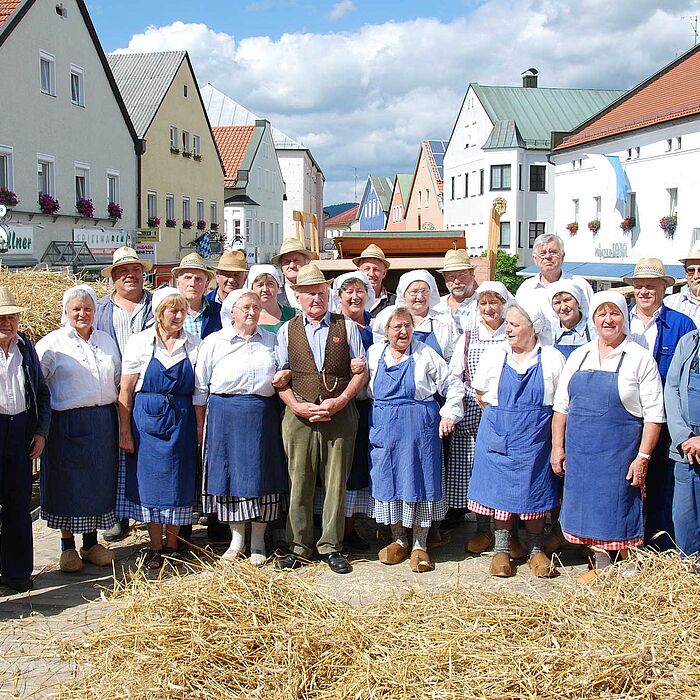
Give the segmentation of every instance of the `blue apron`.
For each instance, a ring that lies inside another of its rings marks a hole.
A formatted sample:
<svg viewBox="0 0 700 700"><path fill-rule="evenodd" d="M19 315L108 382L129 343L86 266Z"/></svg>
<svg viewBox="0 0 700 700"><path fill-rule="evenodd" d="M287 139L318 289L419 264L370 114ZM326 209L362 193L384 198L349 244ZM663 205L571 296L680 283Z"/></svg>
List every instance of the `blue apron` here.
<svg viewBox="0 0 700 700"><path fill-rule="evenodd" d="M642 498L640 489L632 486L626 479L627 472L639 449L643 427L643 420L630 414L622 403L618 392L618 375L625 353L623 352L615 372L577 369L569 381L569 410L566 427L566 469L564 481L564 492L560 521L563 531L575 536L606 541L620 541L641 537L643 533Z"/></svg>
<svg viewBox="0 0 700 700"><path fill-rule="evenodd" d="M141 389L134 397L132 427L136 450L135 454L126 454L126 496L130 502L146 507L162 509L191 506L194 500L196 456L196 425L192 399L194 388L194 371L188 356L170 368L166 368L153 354L147 367ZM155 354L155 340L152 348Z"/></svg>
<svg viewBox="0 0 700 700"><path fill-rule="evenodd" d="M555 339L554 346L559 352L561 352L566 360L580 345L561 345L558 341L562 339L564 335L566 335L568 331L564 331L559 337L558 339ZM585 329L586 337L586 342L590 342L590 331L587 325Z"/></svg>
<svg viewBox="0 0 700 700"><path fill-rule="evenodd" d="M413 337L417 340L426 344L434 350L444 359L444 355L433 329L433 320L431 317L430 322L430 331L423 331L413 330Z"/></svg>
<svg viewBox="0 0 700 700"><path fill-rule="evenodd" d="M443 497L442 482L442 446L439 434L440 415L438 406L434 399L419 401L415 399L415 389L413 347L409 351L409 358L391 367L387 366L382 352L373 386L374 400L370 424L370 480L373 499L384 502L402 501L411 503L440 501Z"/></svg>
<svg viewBox="0 0 700 700"><path fill-rule="evenodd" d="M286 493L288 489L287 467L281 441L281 413L279 401L276 395L266 397L253 394L243 395L222 395L212 394L209 398L207 418L207 462L204 492L216 496L235 496L241 498L254 498L272 494Z"/></svg>
<svg viewBox="0 0 700 700"><path fill-rule="evenodd" d="M364 327L360 326L356 324L359 332L364 350L367 351L374 341L373 338L373 332L370 323L372 319L371 315L366 310L364 313Z"/></svg>
<svg viewBox="0 0 700 700"><path fill-rule="evenodd" d="M550 464L552 406L544 406L544 380L539 349L537 364L529 368L525 374L520 374L508 365L505 356L498 387L498 406L487 405L478 428L473 471L468 488L468 498L487 507L513 513L540 513L552 509L558 502L557 485Z"/></svg>

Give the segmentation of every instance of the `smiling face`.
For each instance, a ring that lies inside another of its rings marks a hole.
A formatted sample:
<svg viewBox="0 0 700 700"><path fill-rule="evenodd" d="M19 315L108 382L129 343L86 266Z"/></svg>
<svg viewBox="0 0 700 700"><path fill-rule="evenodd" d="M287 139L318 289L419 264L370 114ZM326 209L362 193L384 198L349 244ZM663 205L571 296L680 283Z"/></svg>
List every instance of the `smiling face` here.
<svg viewBox="0 0 700 700"><path fill-rule="evenodd" d="M413 335L413 322L411 314L402 309L396 311L389 319L386 330L390 348L405 353L411 342Z"/></svg>
<svg viewBox="0 0 700 700"><path fill-rule="evenodd" d="M267 273L257 276L252 285L253 290L258 294L262 303L266 303L276 298L279 288L277 281L272 275Z"/></svg>
<svg viewBox="0 0 700 700"><path fill-rule="evenodd" d="M19 327L20 313L14 313L12 314L6 314L0 315L0 343L2 344L9 343L16 335Z"/></svg>
<svg viewBox="0 0 700 700"><path fill-rule="evenodd" d="M381 292L383 281L387 273L387 269L383 262L377 259L369 258L363 258L358 262L360 263L358 269L366 274L370 281L375 292L378 297Z"/></svg>
<svg viewBox="0 0 700 700"><path fill-rule="evenodd" d="M83 337L88 337L92 329L95 312L95 308L92 299L87 295L73 297L68 303L66 309L66 316L71 326Z"/></svg>
<svg viewBox="0 0 700 700"><path fill-rule="evenodd" d="M491 328L496 329L501 325L503 320L502 315L504 302L499 295L493 292L484 292L478 296L477 304L480 315L484 323Z"/></svg>
<svg viewBox="0 0 700 700"><path fill-rule="evenodd" d="M443 273L446 285L450 293L459 302L472 295L474 287L474 271L471 269L448 271Z"/></svg>
<svg viewBox="0 0 700 700"><path fill-rule="evenodd" d="M648 316L652 314L661 306L666 286L665 280L656 278L640 279L632 280L632 282L637 309Z"/></svg>
<svg viewBox="0 0 700 700"><path fill-rule="evenodd" d="M573 328L578 324L582 317L581 311L578 302L572 295L567 292L561 292L553 296L552 305L553 309L558 316L560 320L562 327L569 329Z"/></svg>
<svg viewBox="0 0 700 700"><path fill-rule="evenodd" d="M298 252L293 252L289 253L286 253L280 257L279 264L284 276L289 283L292 284L296 283L298 271L308 263L306 256Z"/></svg>
<svg viewBox="0 0 700 700"><path fill-rule="evenodd" d="M112 278L116 291L119 296L125 296L139 294L143 293L144 279L144 269L142 265L137 263L131 263L118 266L112 269Z"/></svg>
<svg viewBox="0 0 700 700"><path fill-rule="evenodd" d="M685 261L685 269L687 278L687 282L692 296L697 298L700 297L700 259L689 259Z"/></svg>
<svg viewBox="0 0 700 700"><path fill-rule="evenodd" d="M365 286L361 281L350 279L342 285L339 294L341 308L341 312L347 316L356 316L361 315L364 311L367 298L367 290Z"/></svg>
<svg viewBox="0 0 700 700"><path fill-rule="evenodd" d="M406 306L414 316L424 317L428 314L431 289L427 283L421 280L417 280L408 285L405 294L405 300Z"/></svg>
<svg viewBox="0 0 700 700"><path fill-rule="evenodd" d="M177 334L182 330L186 316L188 311L186 302L179 296L174 295L165 299L157 308L155 314L157 324L168 334Z"/></svg>
<svg viewBox="0 0 700 700"><path fill-rule="evenodd" d="M593 319L600 340L609 345L617 345L624 337L624 318L622 313L615 303L603 303L596 310Z"/></svg>
<svg viewBox="0 0 700 700"><path fill-rule="evenodd" d="M537 340L532 327L529 322L521 313L517 308L509 308L505 317L506 327L505 331L507 339L512 349L518 352L526 352L534 348Z"/></svg>

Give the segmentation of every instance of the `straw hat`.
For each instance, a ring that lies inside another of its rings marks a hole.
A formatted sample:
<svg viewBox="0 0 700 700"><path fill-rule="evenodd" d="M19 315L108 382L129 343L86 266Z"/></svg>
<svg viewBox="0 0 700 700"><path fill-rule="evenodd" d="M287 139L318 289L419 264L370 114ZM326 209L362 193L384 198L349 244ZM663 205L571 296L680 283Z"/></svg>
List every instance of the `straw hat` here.
<svg viewBox="0 0 700 700"><path fill-rule="evenodd" d="M282 242L279 253L271 258L272 264L279 265L282 256L289 253L300 253L306 257L308 262L309 261L318 259L318 255L315 253L306 249L302 242L295 238L285 238Z"/></svg>
<svg viewBox="0 0 700 700"><path fill-rule="evenodd" d="M384 264L387 269L390 268L390 262L387 260L383 251L380 247L375 244L371 244L366 248L364 249L359 257L352 259L353 264L357 267L359 267L363 259L367 258L380 260Z"/></svg>
<svg viewBox="0 0 700 700"><path fill-rule="evenodd" d="M207 276L209 280L213 280L215 276L212 270L208 268L203 258L199 253L193 252L182 258L179 266L174 267L172 270L173 279L177 279L178 275L187 270L196 270L204 272Z"/></svg>
<svg viewBox="0 0 700 700"><path fill-rule="evenodd" d="M443 263L443 267L437 271L443 273L448 271L469 270L473 270L474 266L471 262L465 249L451 249L446 252Z"/></svg>
<svg viewBox="0 0 700 700"><path fill-rule="evenodd" d="M245 253L240 250L235 250L233 251L227 251L222 254L214 270L233 272L248 272Z"/></svg>
<svg viewBox="0 0 700 700"><path fill-rule="evenodd" d="M675 284L675 279L666 274L663 262L657 258L640 258L635 267L633 274L629 276L623 277L623 281L631 285L635 279L663 279L668 287Z"/></svg>
<svg viewBox="0 0 700 700"><path fill-rule="evenodd" d="M696 241L691 247L685 257L679 257L679 262L684 263L688 260L700 260L700 241Z"/></svg>
<svg viewBox="0 0 700 700"><path fill-rule="evenodd" d="M320 284L332 284L332 281L326 280L322 272L315 263L309 263L301 268L298 272L296 284L290 285L294 291L301 287L312 286Z"/></svg>
<svg viewBox="0 0 700 700"><path fill-rule="evenodd" d="M23 312L28 309L25 307L21 307L16 304L16 300L12 291L8 286L0 286L0 315L10 315Z"/></svg>
<svg viewBox="0 0 700 700"><path fill-rule="evenodd" d="M111 265L101 270L101 276L105 278L110 278L114 268L124 265L135 264L140 264L143 268L145 272L151 271L153 267L153 263L151 261L140 259L134 249L128 246L123 246L116 249L113 254L113 261Z"/></svg>

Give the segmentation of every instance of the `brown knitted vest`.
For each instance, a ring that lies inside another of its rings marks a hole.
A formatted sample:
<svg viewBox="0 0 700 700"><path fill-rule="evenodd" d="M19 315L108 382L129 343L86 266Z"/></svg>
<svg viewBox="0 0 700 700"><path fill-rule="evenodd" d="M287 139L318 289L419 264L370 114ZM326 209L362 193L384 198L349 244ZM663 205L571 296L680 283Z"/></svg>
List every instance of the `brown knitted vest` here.
<svg viewBox="0 0 700 700"><path fill-rule="evenodd" d="M337 398L348 385L351 378L349 347L344 316L332 313L325 350L323 370L318 372L305 330L302 316L298 315L289 322L288 333L288 355L292 378L291 385L294 392L306 401L312 403L319 403L327 398Z"/></svg>

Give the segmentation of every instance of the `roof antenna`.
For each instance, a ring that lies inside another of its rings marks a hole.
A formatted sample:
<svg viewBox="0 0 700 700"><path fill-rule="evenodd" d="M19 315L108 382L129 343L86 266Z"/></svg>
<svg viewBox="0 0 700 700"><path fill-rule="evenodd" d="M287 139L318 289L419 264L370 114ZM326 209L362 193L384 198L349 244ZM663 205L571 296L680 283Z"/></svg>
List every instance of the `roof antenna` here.
<svg viewBox="0 0 700 700"><path fill-rule="evenodd" d="M696 15L694 16L682 16L681 19L689 19L692 28L694 33L694 46L696 46L698 41L699 32L698 31L698 23L700 16Z"/></svg>

